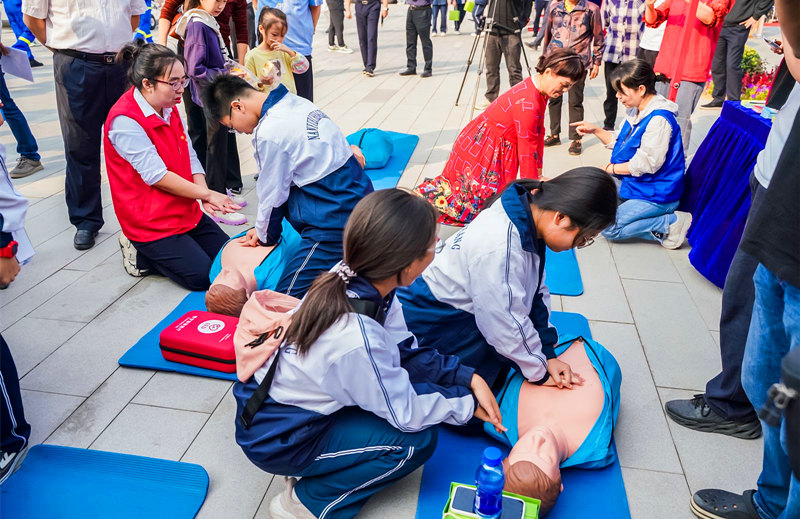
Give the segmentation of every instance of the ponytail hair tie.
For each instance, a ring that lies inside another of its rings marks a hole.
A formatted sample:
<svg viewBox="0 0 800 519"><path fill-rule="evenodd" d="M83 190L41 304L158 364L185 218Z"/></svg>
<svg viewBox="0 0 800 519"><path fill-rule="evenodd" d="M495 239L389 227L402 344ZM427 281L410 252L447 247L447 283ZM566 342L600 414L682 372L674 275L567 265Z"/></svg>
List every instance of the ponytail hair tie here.
<svg viewBox="0 0 800 519"><path fill-rule="evenodd" d="M357 274L345 263L341 261L334 267L333 271L343 280L345 284L349 284L350 280L354 278Z"/></svg>

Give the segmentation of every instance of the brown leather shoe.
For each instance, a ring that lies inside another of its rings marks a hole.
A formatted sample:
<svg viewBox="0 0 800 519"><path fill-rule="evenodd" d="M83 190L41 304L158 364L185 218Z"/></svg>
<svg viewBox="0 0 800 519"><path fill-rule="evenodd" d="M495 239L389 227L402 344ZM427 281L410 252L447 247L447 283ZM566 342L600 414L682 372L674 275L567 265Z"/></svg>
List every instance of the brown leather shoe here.
<svg viewBox="0 0 800 519"><path fill-rule="evenodd" d="M561 143L560 136L558 135L551 135L546 137L544 141L544 145L545 147L549 147L562 144Z"/></svg>

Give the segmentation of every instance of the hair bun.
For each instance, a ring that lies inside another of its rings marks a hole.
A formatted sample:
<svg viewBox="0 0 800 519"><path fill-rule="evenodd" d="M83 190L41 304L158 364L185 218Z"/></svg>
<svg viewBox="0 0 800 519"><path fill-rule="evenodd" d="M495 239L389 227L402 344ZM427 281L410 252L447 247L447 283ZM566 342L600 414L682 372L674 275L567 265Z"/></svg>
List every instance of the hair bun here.
<svg viewBox="0 0 800 519"><path fill-rule="evenodd" d="M118 63L125 63L135 61L141 51L146 44L146 42L142 39L136 39L131 42L126 43L117 54L115 60Z"/></svg>

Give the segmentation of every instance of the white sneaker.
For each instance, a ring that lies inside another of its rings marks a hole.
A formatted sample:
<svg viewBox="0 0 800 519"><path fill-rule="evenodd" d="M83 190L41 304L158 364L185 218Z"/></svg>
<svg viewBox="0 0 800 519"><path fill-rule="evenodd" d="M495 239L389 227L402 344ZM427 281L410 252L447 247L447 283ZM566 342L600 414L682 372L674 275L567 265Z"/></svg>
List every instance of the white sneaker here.
<svg viewBox="0 0 800 519"><path fill-rule="evenodd" d="M670 225L667 236L662 240L661 245L668 249L679 249L683 244L692 222L692 215L686 212L676 211L674 213L678 219L674 223Z"/></svg>
<svg viewBox="0 0 800 519"><path fill-rule="evenodd" d="M123 267L128 274L134 277L143 277L150 274L150 269L139 269L137 265L137 251L128 238L121 232L118 239L122 255Z"/></svg>
<svg viewBox="0 0 800 519"><path fill-rule="evenodd" d="M294 489L297 478L285 477L286 485L284 491L279 495L274 497L271 502L269 508L270 514L272 519L316 519L316 516L309 511L298 499Z"/></svg>
<svg viewBox="0 0 800 519"><path fill-rule="evenodd" d="M476 102L475 109L479 111L485 111L492 102L487 99L484 98L482 101Z"/></svg>
<svg viewBox="0 0 800 519"><path fill-rule="evenodd" d="M337 52L347 54L352 54L354 51L350 48L348 46L344 45L345 46L339 46L337 50Z"/></svg>
<svg viewBox="0 0 800 519"><path fill-rule="evenodd" d="M215 212L209 215L215 222L234 226L243 225L247 223L247 217L239 212L227 213Z"/></svg>
<svg viewBox="0 0 800 519"><path fill-rule="evenodd" d="M0 452L0 485L15 472L26 455L28 447L27 443L19 452Z"/></svg>
<svg viewBox="0 0 800 519"><path fill-rule="evenodd" d="M331 45L329 46L328 47L328 51L331 52L337 52L339 49L338 45Z"/></svg>
<svg viewBox="0 0 800 519"><path fill-rule="evenodd" d="M225 190L227 194L234 204L238 205L242 208L246 206L247 202L244 197L234 194L229 188Z"/></svg>
<svg viewBox="0 0 800 519"><path fill-rule="evenodd" d="M438 32L434 31L432 31L431 36L432 37L438 37Z"/></svg>
<svg viewBox="0 0 800 519"><path fill-rule="evenodd" d="M456 29L455 28L454 33L455 35L459 35L461 34L460 30Z"/></svg>

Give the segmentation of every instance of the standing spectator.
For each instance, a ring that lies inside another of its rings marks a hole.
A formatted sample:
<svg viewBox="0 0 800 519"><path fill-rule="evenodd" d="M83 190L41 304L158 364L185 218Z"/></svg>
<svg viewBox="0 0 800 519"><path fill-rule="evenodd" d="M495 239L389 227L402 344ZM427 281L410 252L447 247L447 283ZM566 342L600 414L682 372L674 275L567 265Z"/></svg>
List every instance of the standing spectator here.
<svg viewBox="0 0 800 519"><path fill-rule="evenodd" d="M408 7L406 23L406 45L407 67L404 71L400 72L400 76L416 75L417 53L417 40L418 36L421 43L425 65L420 77L426 78L432 76L432 68L433 48L430 34L432 17L431 0L405 0Z"/></svg>
<svg viewBox="0 0 800 519"><path fill-rule="evenodd" d="M147 9L146 13L140 16L139 25L134 34L134 39L141 39L146 42L153 43L152 29L151 0L145 0Z"/></svg>
<svg viewBox="0 0 800 519"><path fill-rule="evenodd" d="M484 102L477 105L476 109L483 110L498 97L500 89L500 63L501 55L505 60L509 77L509 83L512 87L522 81L522 68L520 60L522 48L521 29L527 25L531 13L532 5L532 0L494 0L498 3L494 9L494 20L490 32L487 36L485 60L487 88Z"/></svg>
<svg viewBox="0 0 800 519"><path fill-rule="evenodd" d="M686 19L689 4L683 0L667 0L656 9L654 0L646 0L645 21L648 26L657 27L662 24L666 24L662 46L671 51L658 54L654 69L656 73L665 75L670 81L666 83L660 83L657 88L659 94L669 97L669 89L672 81L679 81L680 85L675 101L678 105L678 122L680 126L685 151L688 156L692 126L691 116L698 103L711 68L711 62L721 29L722 21L730 8L731 0L699 0L687 48L681 50L683 24ZM676 60L683 60L683 69L681 78L669 78Z"/></svg>
<svg viewBox="0 0 800 519"><path fill-rule="evenodd" d="M656 28L650 27L645 24L639 43L639 48L637 54L637 58L645 61L654 67L659 52L663 37L666 24L662 24ZM655 7L658 7L667 0L656 0Z"/></svg>
<svg viewBox="0 0 800 519"><path fill-rule="evenodd" d="M478 35L483 28L484 20L483 13L485 9L487 4L487 0L475 0L475 3L473 11L473 18L475 26L475 33Z"/></svg>
<svg viewBox="0 0 800 519"><path fill-rule="evenodd" d="M464 8L464 1L452 0L450 2L451 9L456 10L459 14L458 19L454 21L454 34L458 35L462 33L460 31L461 23L463 22L466 12Z"/></svg>
<svg viewBox="0 0 800 519"><path fill-rule="evenodd" d="M535 10L533 21L534 22L533 31L535 37L539 35L540 28L544 26L541 19L542 16L545 11L548 4L548 0L535 0L534 4Z"/></svg>
<svg viewBox="0 0 800 519"><path fill-rule="evenodd" d="M769 13L774 4L774 0L736 0L723 22L711 68L714 87L712 101L701 107L706 109L721 108L726 97L732 101L739 101L741 96L743 73L741 63L745 47L751 28L755 27L761 17Z"/></svg>
<svg viewBox="0 0 800 519"><path fill-rule="evenodd" d="M579 54L588 73L589 80L597 77L604 50L603 29L599 6L587 0L553 0L548 8L547 21L544 30L544 56L560 48L571 48ZM544 146L548 147L561 144L560 136L561 126L561 112L563 95L549 99L550 135L545 139ZM585 77L577 81L569 91L569 125L583 120L584 116L583 98L584 98ZM580 155L582 151L581 137L573 126L569 126L569 137L572 142L569 148L569 155Z"/></svg>
<svg viewBox="0 0 800 519"><path fill-rule="evenodd" d="M644 0L606 0L602 6L603 21L606 32L603 58L604 62L604 73L606 89L606 97L603 104L605 118L603 126L603 130L614 131L618 107L617 93L612 83L612 77L615 70L623 63L636 58L643 26Z"/></svg>
<svg viewBox="0 0 800 519"><path fill-rule="evenodd" d="M313 78L312 41L321 11L322 0L259 0L259 12L262 7L273 7L281 10L286 13L289 28L285 38L286 46L304 55L310 64L307 72L295 75L295 82L297 90L297 95L313 102Z"/></svg>
<svg viewBox="0 0 800 519"><path fill-rule="evenodd" d="M30 46L32 45L35 39L34 35L23 22L22 5L22 0L4 0L3 6L9 21L9 25L14 33L17 40L12 47L19 50L26 51L31 67L40 67L44 64L35 59Z"/></svg>
<svg viewBox="0 0 800 519"><path fill-rule="evenodd" d="M356 21L359 40L359 44L364 68L361 73L368 77L373 77L376 65L378 21L379 17L385 19L388 14L388 0L356 0ZM350 8L351 0L345 0L347 17L349 20L352 16Z"/></svg>
<svg viewBox="0 0 800 519"><path fill-rule="evenodd" d="M544 38L545 33L544 29L536 32L534 41L526 42L526 45L534 50L538 51ZM558 0L552 0L546 3L544 13L544 17L542 21L540 26L542 29L547 26L549 20L549 16L551 4Z"/></svg>
<svg viewBox="0 0 800 519"><path fill-rule="evenodd" d="M24 178L43 169L38 151L38 146L25 117L12 98L5 82L5 75L0 67L0 111L4 119L8 121L9 126L17 142L17 151L18 155L17 164L10 172L11 178ZM7 55L9 51L0 42L0 51L3 55Z"/></svg>
<svg viewBox="0 0 800 519"><path fill-rule="evenodd" d="M344 28L344 0L326 0L329 12L330 22L328 30L329 51L349 54L353 52L344 42L343 32Z"/></svg>
<svg viewBox="0 0 800 519"><path fill-rule="evenodd" d="M247 19L248 41L250 48L255 48L257 44L257 25L255 21L255 11L253 5L252 0L247 0Z"/></svg>
<svg viewBox="0 0 800 519"><path fill-rule="evenodd" d="M192 142L192 146L204 168L208 171L207 152L209 145L205 119L202 108L194 102L190 89L185 89L183 97L184 108L186 113L188 132ZM231 19L237 36L249 33L247 0L228 0L221 12L214 18L219 26L219 31L229 55L232 55L231 34ZM242 190L241 172L235 133L227 136L227 158L225 178L225 186L235 195L240 195ZM161 8L158 41L162 45L166 45L172 21L186 2L182 0L166 0ZM244 38L237 37L235 44L239 63L243 64L248 50L248 41ZM178 37L178 55L184 57L184 41ZM216 178L217 172L212 171L211 176Z"/></svg>
<svg viewBox="0 0 800 519"><path fill-rule="evenodd" d="M0 485L4 482L18 466L28 445L31 429L25 419L18 374L9 348L4 338L0 334L0 388L4 397L0 399ZM24 228L24 221L29 202L13 187L5 162L5 148L0 144L0 289L5 289L14 279L20 270L20 265L28 261L33 254L33 249ZM4 122L0 116L0 126Z"/></svg>
<svg viewBox="0 0 800 519"><path fill-rule="evenodd" d="M439 36L437 35L445 36L447 31L447 0L432 0L432 36ZM437 31L437 22L440 28Z"/></svg>
<svg viewBox="0 0 800 519"><path fill-rule="evenodd" d="M87 0L77 3L71 0L23 0L24 21L36 37L54 52L54 70L57 106L66 155L66 180L65 193L70 221L77 229L74 239L74 248L83 251L94 246L97 233L103 225L101 190L101 129L110 109L123 93L126 81L124 68L115 62L116 53L130 40L139 22L139 18L147 9L144 0L121 0L111 5L107 1Z"/></svg>

